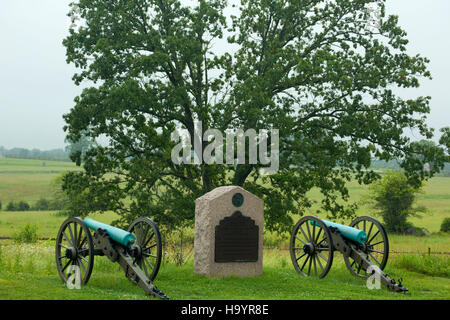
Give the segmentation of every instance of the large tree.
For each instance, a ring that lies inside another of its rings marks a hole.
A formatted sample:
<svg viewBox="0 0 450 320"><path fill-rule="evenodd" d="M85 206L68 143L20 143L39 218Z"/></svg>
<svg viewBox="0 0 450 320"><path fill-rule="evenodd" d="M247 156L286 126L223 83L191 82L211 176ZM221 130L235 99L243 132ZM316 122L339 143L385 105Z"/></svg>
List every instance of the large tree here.
<svg viewBox="0 0 450 320"><path fill-rule="evenodd" d="M73 214L87 214L91 211L113 210L121 215L121 224L145 214L171 227L193 223L195 198L221 185L240 185L265 200L265 226L271 230L289 230L293 214L301 215L313 204L307 192L316 187L323 193L322 209L333 217L346 217L354 212L355 204L350 203L346 182L356 178L366 185L379 177L369 169L372 156L384 160L403 159L408 178L423 180L422 164L434 160L433 171L439 170L445 157L438 146L425 150L416 147L403 132L407 127L415 130L429 140L434 131L426 126L425 117L430 110L428 97L405 100L395 94L395 88L417 88L421 78L430 78L426 57L408 55L406 33L398 26L398 16L386 15L384 0L243 0L236 6L228 6L225 0L182 1L178 0L80 0L73 4L72 17L80 23L70 28L70 35L64 40L68 63L72 63L81 70L73 78L76 84L87 83L88 87L75 100L75 105L65 117L68 140L78 141L83 133L92 139L102 138L105 142L71 158L78 163L83 163L84 172L67 174L64 187L81 204L73 206ZM271 175L260 175L261 164L240 163L236 165L200 164L175 164L171 159L171 151L177 142L171 140L171 133L177 128L186 129L193 142L195 121L202 121L203 131L213 128L223 132L227 129L279 129L279 171ZM378 10L378 20L373 23L373 10ZM421 150L424 156L416 157Z"/></svg>

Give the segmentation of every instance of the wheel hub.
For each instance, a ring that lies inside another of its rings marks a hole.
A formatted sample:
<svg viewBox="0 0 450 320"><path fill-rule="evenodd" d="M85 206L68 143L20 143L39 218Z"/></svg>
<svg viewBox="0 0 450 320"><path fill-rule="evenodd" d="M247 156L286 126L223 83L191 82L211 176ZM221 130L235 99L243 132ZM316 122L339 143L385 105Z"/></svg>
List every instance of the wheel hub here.
<svg viewBox="0 0 450 320"><path fill-rule="evenodd" d="M360 248L363 252L368 253L368 252L373 250L373 246L371 245L366 244L368 243L362 243L364 244L360 244Z"/></svg>
<svg viewBox="0 0 450 320"><path fill-rule="evenodd" d="M311 243L307 243L309 244L305 244L303 248L304 252L310 255L314 253L315 252L315 248L313 244Z"/></svg>
<svg viewBox="0 0 450 320"><path fill-rule="evenodd" d="M130 248L130 255L135 258L140 258L142 255L142 248L137 243Z"/></svg>
<svg viewBox="0 0 450 320"><path fill-rule="evenodd" d="M77 258L78 254L77 249L73 247L71 247L66 249L65 256L69 259L73 260Z"/></svg>

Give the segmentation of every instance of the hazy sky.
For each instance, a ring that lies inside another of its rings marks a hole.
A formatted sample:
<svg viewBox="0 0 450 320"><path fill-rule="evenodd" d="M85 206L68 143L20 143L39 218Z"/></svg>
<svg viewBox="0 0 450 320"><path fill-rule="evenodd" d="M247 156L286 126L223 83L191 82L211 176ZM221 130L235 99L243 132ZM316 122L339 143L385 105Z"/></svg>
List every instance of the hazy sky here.
<svg viewBox="0 0 450 320"><path fill-rule="evenodd" d="M17 147L30 148L38 148L44 150L63 147L65 134L62 129L64 122L62 115L68 112L73 105L73 98L80 93L81 89L73 84L71 78L74 72L74 67L65 63L65 49L61 44L67 32L70 21L66 15L69 9L68 4L73 0L1 0L0 11L0 145L9 148ZM423 81L421 88L409 92L403 97L415 97L421 95L428 95L433 98L431 104L432 109L428 119L428 124L437 129L450 125L450 63L448 56L450 49L449 35L450 31L450 0L387 0L388 12L400 15L400 24L408 33L410 54L419 53L431 59L430 69L433 77L433 81Z"/></svg>

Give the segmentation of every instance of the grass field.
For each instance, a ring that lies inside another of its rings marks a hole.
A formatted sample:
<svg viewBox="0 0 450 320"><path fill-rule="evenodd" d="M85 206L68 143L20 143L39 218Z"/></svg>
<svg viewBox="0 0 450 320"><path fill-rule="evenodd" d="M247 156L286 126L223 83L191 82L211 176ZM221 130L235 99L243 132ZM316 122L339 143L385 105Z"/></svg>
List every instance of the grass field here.
<svg viewBox="0 0 450 320"><path fill-rule="evenodd" d="M76 165L70 162L18 159L0 158L0 200L4 206L11 201L18 201L23 200L32 203L38 200L42 197L49 197L51 191L50 184L58 175L65 171L74 170L81 170Z"/></svg>
<svg viewBox="0 0 450 320"><path fill-rule="evenodd" d="M221 300L250 299L345 299L448 299L450 295L450 277L444 273L449 260L443 260L438 263L441 276L431 276L422 272L412 271L394 263L388 266L385 271L396 278L402 277L410 292L406 294L395 294L384 289L378 290L368 290L365 285L365 280L354 277L347 271L341 258L337 256L329 273L324 279L305 278L296 273L291 264L287 251L273 250L265 250L263 275L244 279L233 277L213 279L194 274L192 260L182 266L177 266L172 263L164 263L154 283L172 299L216 299ZM54 263L54 248L51 242L43 242L38 244L30 245L2 246L0 257L0 299L148 299L140 289L127 280L117 265L110 262L104 257L96 257L92 276L88 284L80 290L68 290L56 274Z"/></svg>
<svg viewBox="0 0 450 320"><path fill-rule="evenodd" d="M264 275L243 279L234 277L215 279L194 275L192 255L188 256L185 264L178 266L170 259L172 252L167 247L165 258L155 283L162 290L173 299L364 299L448 299L450 295L450 255L424 255L429 249L433 252L450 252L450 235L438 232L443 219L450 216L450 178L437 177L429 181L425 187L425 193L419 196L418 204L428 207L428 213L421 218L410 219L414 225L426 228L433 234L428 237L390 235L390 251L407 252L412 254L391 254L385 271L396 278L403 277L405 286L411 291L406 295L395 294L385 290L367 290L365 280L356 278L348 272L339 253L335 254L334 262L330 272L324 279L305 278L296 273L290 260L289 251L280 249L264 249ZM10 240L0 240L0 299L148 299L141 290L127 280L117 265L110 263L105 257L96 257L93 274L89 283L80 290L68 290L57 275L54 258L54 241L49 240L31 244L18 244ZM25 200L31 204L42 197L49 197L51 181L63 171L80 170L73 163L47 161L31 160L4 159L0 160L0 199L4 207L7 202ZM0 236L11 237L26 224L37 225L39 237L54 238L64 217L49 211L8 212L0 210ZM286 248L288 235L282 236L266 233L265 245L275 245ZM358 201L367 190L356 183L350 183L351 201ZM91 215L94 219L108 223L115 219L114 212L101 215ZM318 191L311 191L311 198L320 199ZM358 213L368 215L368 209L363 206ZM188 240L185 252L192 248Z"/></svg>

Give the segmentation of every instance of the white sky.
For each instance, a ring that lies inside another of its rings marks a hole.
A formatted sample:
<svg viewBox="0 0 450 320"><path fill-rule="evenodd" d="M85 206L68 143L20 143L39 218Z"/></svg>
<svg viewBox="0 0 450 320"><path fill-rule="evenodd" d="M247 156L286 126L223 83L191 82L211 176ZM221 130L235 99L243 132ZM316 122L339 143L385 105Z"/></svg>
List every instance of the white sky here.
<svg viewBox="0 0 450 320"><path fill-rule="evenodd" d="M31 149L36 148L43 150L63 147L65 135L62 128L65 124L62 115L68 112L73 105L73 98L80 93L81 89L73 84L71 79L75 70L72 65L67 65L65 61L65 49L61 44L66 35L70 21L66 15L69 9L70 0L2 0L0 6L0 145L8 148L19 147ZM428 118L428 125L437 129L450 125L450 61L447 54L450 50L450 0L387 0L388 13L400 15L400 25L407 31L410 42L409 49L411 54L419 53L431 59L429 67L433 77L433 81L423 81L421 88L407 92L403 97L432 96L431 113Z"/></svg>

